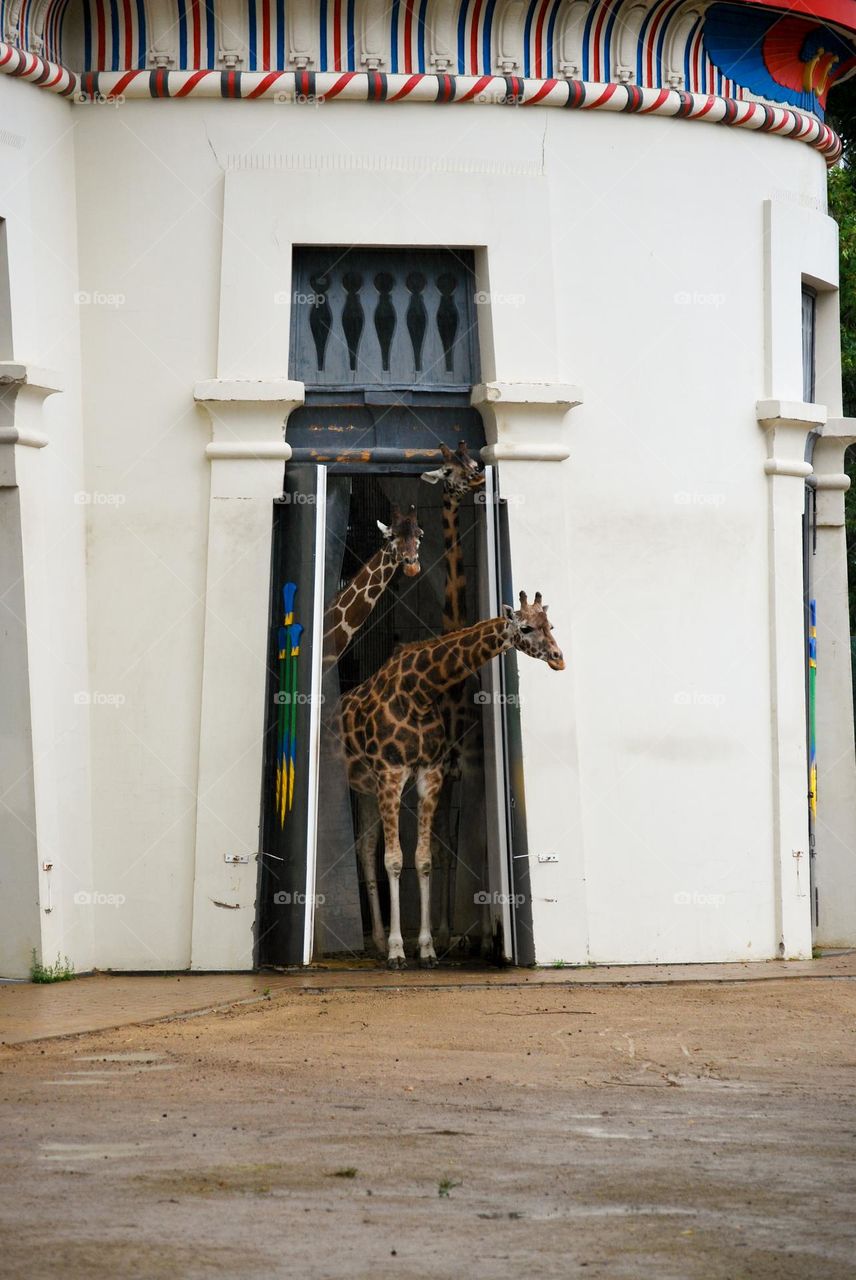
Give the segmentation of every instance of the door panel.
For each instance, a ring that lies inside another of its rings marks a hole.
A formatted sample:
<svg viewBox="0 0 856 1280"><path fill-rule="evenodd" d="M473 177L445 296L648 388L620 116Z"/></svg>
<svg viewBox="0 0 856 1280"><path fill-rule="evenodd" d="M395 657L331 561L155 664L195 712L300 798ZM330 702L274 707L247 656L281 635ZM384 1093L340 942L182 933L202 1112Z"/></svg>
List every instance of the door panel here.
<svg viewBox="0 0 856 1280"><path fill-rule="evenodd" d="M275 506L273 544L266 742L263 793L262 845L257 949L259 964L293 965L305 962L311 952L312 912L308 907L314 895L314 850L317 798L317 718L320 675L319 613L321 594L317 589L319 563L323 571L323 545L319 555L319 543L323 535L323 498L326 476L323 468L306 465L287 466L283 497Z"/></svg>

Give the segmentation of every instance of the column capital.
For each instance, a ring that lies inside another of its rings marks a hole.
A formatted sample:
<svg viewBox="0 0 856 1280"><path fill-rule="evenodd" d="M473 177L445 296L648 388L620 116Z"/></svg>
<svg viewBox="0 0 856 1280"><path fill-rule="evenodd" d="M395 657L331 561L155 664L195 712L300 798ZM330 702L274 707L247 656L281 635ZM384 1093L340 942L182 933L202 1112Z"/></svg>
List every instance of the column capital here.
<svg viewBox="0 0 856 1280"><path fill-rule="evenodd" d="M569 411L583 401L582 389L574 384L491 381L474 386L471 396L471 404L480 411L485 422L488 443L481 453L486 463L502 461L563 461L569 457L570 451L565 435L564 422Z"/></svg>
<svg viewBox="0 0 856 1280"><path fill-rule="evenodd" d="M850 486L850 479L844 470L844 457L847 447L856 441L856 418L835 418L829 420L814 445L813 462L817 493L816 506L817 522L819 526L832 527L844 526L845 521L845 507L844 496Z"/></svg>
<svg viewBox="0 0 856 1280"><path fill-rule="evenodd" d="M303 383L285 379L262 380L248 379L214 379L198 383L194 388L194 400L207 410L212 426L212 440L205 450L209 460L234 460L287 461L292 450L285 440L286 420L292 411L304 403L305 391Z"/></svg>
<svg viewBox="0 0 856 1280"><path fill-rule="evenodd" d="M811 403L771 399L758 401L756 405L756 415L758 423L766 432L768 457L764 465L765 474L772 477L791 477L803 480L812 474L812 465L805 460L806 444L810 433L823 427L827 418L825 406Z"/></svg>
<svg viewBox="0 0 856 1280"><path fill-rule="evenodd" d="M63 380L57 372L36 366L13 361L0 361L0 487L13 487L17 484L16 447L41 449L50 442L42 429L41 411L44 402L50 395L63 391Z"/></svg>

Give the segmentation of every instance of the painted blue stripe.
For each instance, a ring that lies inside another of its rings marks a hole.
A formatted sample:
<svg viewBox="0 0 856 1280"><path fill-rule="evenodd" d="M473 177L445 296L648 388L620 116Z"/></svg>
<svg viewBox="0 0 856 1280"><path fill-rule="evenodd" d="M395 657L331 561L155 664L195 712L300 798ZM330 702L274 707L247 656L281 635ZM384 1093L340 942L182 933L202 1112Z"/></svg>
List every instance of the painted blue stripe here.
<svg viewBox="0 0 856 1280"><path fill-rule="evenodd" d="M122 69L119 64L120 60L119 49L119 25L118 0L110 0L110 10L112 30L111 35L112 39L111 44L111 69L115 71Z"/></svg>
<svg viewBox="0 0 856 1280"><path fill-rule="evenodd" d="M458 68L459 74L465 74L465 44L466 18L468 6L468 0L462 0L458 23Z"/></svg>
<svg viewBox="0 0 856 1280"><path fill-rule="evenodd" d="M532 24L538 0L531 0L529 8L527 12L524 28L524 77L528 79L531 75L531 55L530 48Z"/></svg>
<svg viewBox="0 0 856 1280"><path fill-rule="evenodd" d="M662 25L658 38L656 50L656 83L657 87L664 87L663 64L663 52L666 38L671 20L674 15L676 5L671 5L667 13L667 16Z"/></svg>
<svg viewBox="0 0 856 1280"><path fill-rule="evenodd" d="M547 74L548 78L552 78L554 74L554 59L553 55L555 26L560 5L563 0L556 0L551 12L548 25L547 50L548 50L547 65Z"/></svg>
<svg viewBox="0 0 856 1280"><path fill-rule="evenodd" d="M398 73L398 33L399 11L399 0L392 0L391 27L391 54L390 69L392 74Z"/></svg>
<svg viewBox="0 0 856 1280"><path fill-rule="evenodd" d="M84 29L84 66L85 70L92 70L92 33L90 3L84 3L83 9Z"/></svg>
<svg viewBox="0 0 856 1280"><path fill-rule="evenodd" d="M428 0L421 0L418 24L417 55L417 71L424 74L426 69L425 48L425 38L427 14Z"/></svg>
<svg viewBox="0 0 856 1280"><path fill-rule="evenodd" d="M276 0L277 29L276 60L275 66L277 70L284 70L286 65L285 56L285 23L284 0Z"/></svg>
<svg viewBox="0 0 856 1280"><path fill-rule="evenodd" d="M187 20L185 0L179 0L179 69L187 69Z"/></svg>
<svg viewBox="0 0 856 1280"><path fill-rule="evenodd" d="M484 15L482 43L483 74L492 74L491 57L491 35L492 23L496 0L487 0Z"/></svg>
<svg viewBox="0 0 856 1280"><path fill-rule="evenodd" d="M684 62L685 62L684 71L685 87L689 92L691 81L691 59L690 55L695 36L704 19L700 16L691 29L686 45Z"/></svg>
<svg viewBox="0 0 856 1280"><path fill-rule="evenodd" d="M146 14L145 9L145 0L137 0L138 36L138 46L137 69L144 70L146 66L147 48Z"/></svg>
<svg viewBox="0 0 856 1280"><path fill-rule="evenodd" d="M215 66L215 19L213 5L213 0L206 0L205 6L206 14L208 68L212 70Z"/></svg>
<svg viewBox="0 0 856 1280"><path fill-rule="evenodd" d="M255 0L249 0L248 7L249 31L249 46L248 53L249 69L253 71L257 70L257 22L256 5Z"/></svg>
<svg viewBox="0 0 856 1280"><path fill-rule="evenodd" d="M355 0L348 0L347 11L347 70L352 71L356 70L355 55Z"/></svg>
<svg viewBox="0 0 856 1280"><path fill-rule="evenodd" d="M327 0L321 0L320 7L320 42L319 61L320 71L327 71Z"/></svg>
<svg viewBox="0 0 856 1280"><path fill-rule="evenodd" d="M610 15L607 21L605 32L604 49L604 65L605 77L608 81L612 79L612 67L611 46L613 29L617 20L618 13L623 4L623 0L616 0L610 11Z"/></svg>
<svg viewBox="0 0 856 1280"><path fill-rule="evenodd" d="M583 32L582 47L582 62L581 75L583 80L588 80L590 76L590 39L591 33L594 23L599 11L600 6L596 4L591 7L587 17Z"/></svg>

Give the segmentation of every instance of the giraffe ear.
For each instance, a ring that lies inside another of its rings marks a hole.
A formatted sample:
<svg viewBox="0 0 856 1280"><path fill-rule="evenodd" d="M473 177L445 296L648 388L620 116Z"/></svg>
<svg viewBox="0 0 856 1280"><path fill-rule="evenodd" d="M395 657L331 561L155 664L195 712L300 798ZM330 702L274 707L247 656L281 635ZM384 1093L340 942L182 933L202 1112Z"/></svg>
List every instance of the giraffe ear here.
<svg viewBox="0 0 856 1280"><path fill-rule="evenodd" d="M426 472L421 474L421 479L426 481L431 484L438 483L444 479L443 467L436 470Z"/></svg>
<svg viewBox="0 0 856 1280"><path fill-rule="evenodd" d="M516 621L516 617L515 612L512 606L504 603L502 607L504 617L509 620Z"/></svg>
<svg viewBox="0 0 856 1280"><path fill-rule="evenodd" d="M378 518L377 522L377 526L385 538L390 538L392 534L392 530L390 526L384 525Z"/></svg>

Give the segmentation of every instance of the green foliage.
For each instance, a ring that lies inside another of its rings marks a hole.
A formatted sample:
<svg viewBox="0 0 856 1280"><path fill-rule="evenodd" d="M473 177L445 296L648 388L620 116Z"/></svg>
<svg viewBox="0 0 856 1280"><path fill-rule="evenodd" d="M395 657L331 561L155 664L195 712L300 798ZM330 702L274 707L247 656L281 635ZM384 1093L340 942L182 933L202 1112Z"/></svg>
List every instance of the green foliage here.
<svg viewBox="0 0 856 1280"><path fill-rule="evenodd" d="M839 225L840 271L839 299L840 308L843 408L845 416L856 417L856 175L853 165L856 161L856 90L850 89L847 101L849 114L831 116L831 122L845 139L845 154L852 161L830 171L828 186L830 214ZM851 636L856 634L856 522L856 451L852 447L845 453L845 468L852 482L845 498L845 519L848 554L850 627ZM845 100L837 97L836 106ZM838 95L848 86L841 86Z"/></svg>
<svg viewBox="0 0 856 1280"><path fill-rule="evenodd" d="M52 964L45 966L38 960L35 949L33 948L31 966L31 982L36 983L53 983L71 980L75 977L74 965L68 956L62 957L58 954L56 961Z"/></svg>

